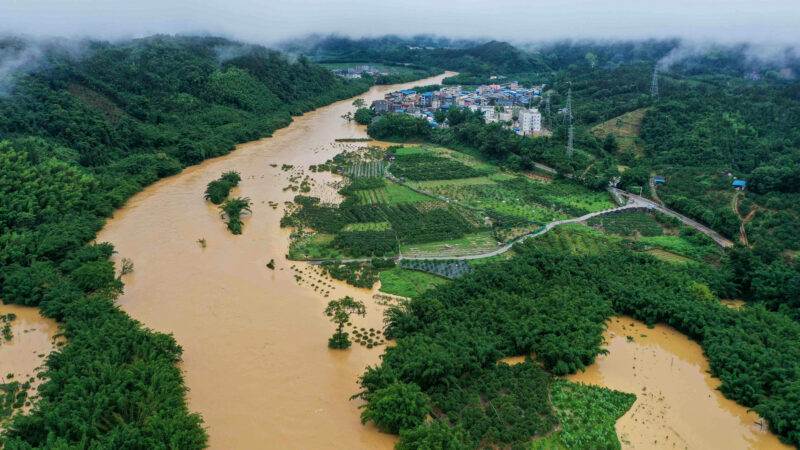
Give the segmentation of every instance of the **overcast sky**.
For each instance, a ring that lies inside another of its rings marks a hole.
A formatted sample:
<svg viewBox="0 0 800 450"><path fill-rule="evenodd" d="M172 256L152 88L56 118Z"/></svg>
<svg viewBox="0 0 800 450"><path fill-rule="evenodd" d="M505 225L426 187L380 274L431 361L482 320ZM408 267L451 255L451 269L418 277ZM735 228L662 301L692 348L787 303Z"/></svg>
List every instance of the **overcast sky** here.
<svg viewBox="0 0 800 450"><path fill-rule="evenodd" d="M408 35L422 33L456 37L491 37L516 41L531 41L567 38L615 38L686 37L699 40L768 42L794 44L800 42L800 0L466 0L452 1L430 0L352 0L346 1L276 0L0 0L0 32L22 33L35 36L101 37L109 39L144 36L156 33L211 33L262 43L314 33L341 33L355 36L393 34Z"/></svg>

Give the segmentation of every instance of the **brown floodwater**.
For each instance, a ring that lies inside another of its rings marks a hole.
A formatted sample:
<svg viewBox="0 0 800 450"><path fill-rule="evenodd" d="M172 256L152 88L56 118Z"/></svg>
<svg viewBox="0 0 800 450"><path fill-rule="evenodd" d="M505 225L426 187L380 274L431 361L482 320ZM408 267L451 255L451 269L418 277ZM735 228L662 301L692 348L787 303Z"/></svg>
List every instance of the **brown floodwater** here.
<svg viewBox="0 0 800 450"><path fill-rule="evenodd" d="M323 163L344 149L356 149L366 143L335 143L334 139L367 137L363 128L340 117L353 109L351 98L296 118L289 127L276 131L272 137L238 146L233 154L208 161L153 184L129 200L99 234L96 241L113 243L117 251L116 259L129 258L136 264L134 272L124 277L125 293L118 299L122 309L154 330L173 334L184 350L182 367L187 381L189 410L203 414L213 448L391 448L395 439L371 426L361 426L357 401L348 398L358 391L357 378L368 365L377 364L383 347L370 349L357 345L347 351L330 351L326 344L335 327L322 313L328 301L348 294L367 303L367 316L352 320L359 327L382 328L382 309L371 296L378 291L352 288L338 281L322 280L308 264L286 261L290 231L279 227L285 201L291 201L297 193L287 189L291 175L309 176L315 181L311 194L333 201L338 198L330 184L337 180L329 173L310 173L309 165ZM231 195L251 197L253 213L244 218L244 234L235 237L226 228L215 205L202 199L206 184L228 170L240 171L243 180ZM450 73L407 84L375 87L361 97L369 103L388 92L417 85L437 84ZM274 258L275 271L265 267ZM294 165L294 169L282 170L282 164ZM319 293L330 290L328 299ZM205 238L205 248L197 242Z"/></svg>
<svg viewBox="0 0 800 450"><path fill-rule="evenodd" d="M43 364L45 356L57 347L53 337L58 332L58 322L41 316L38 308L15 305L8 305L0 304L0 315L16 314L16 318L10 323L13 336L11 340L6 340L0 336L0 380L4 382L17 381L24 383L32 378L31 387L28 391L28 396L34 401L37 394L36 389L42 380L36 377L37 371ZM9 378L8 374L13 374L13 378ZM27 406L22 410L28 410Z"/></svg>
<svg viewBox="0 0 800 450"><path fill-rule="evenodd" d="M625 316L612 318L605 334L609 354L599 356L596 362L584 372L567 377L571 381L593 384L636 394L637 399L632 408L617 422L616 429L624 448L748 449L779 449L792 448L783 444L767 429L764 421L756 414L726 398L717 390L721 380L708 375L709 365L700 346L672 328L661 324L649 329L641 322Z"/></svg>

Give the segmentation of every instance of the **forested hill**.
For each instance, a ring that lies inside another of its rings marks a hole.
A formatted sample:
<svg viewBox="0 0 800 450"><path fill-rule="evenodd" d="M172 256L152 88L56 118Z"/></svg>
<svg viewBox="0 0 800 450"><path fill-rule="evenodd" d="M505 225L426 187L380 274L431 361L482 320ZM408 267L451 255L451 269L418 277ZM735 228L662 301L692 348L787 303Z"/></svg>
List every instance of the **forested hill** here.
<svg viewBox="0 0 800 450"><path fill-rule="evenodd" d="M0 97L0 297L5 302L40 306L42 313L63 323L67 344L47 357L40 397L30 414L3 423L5 448L202 448L208 440L199 416L188 413L182 376L175 366L182 352L172 337L144 329L113 304L123 286L109 257L114 249L108 244L88 244L114 210L146 185L204 159L225 154L241 142L263 137L290 123L291 116L365 91L372 80L345 81L302 57L293 62L275 51L216 38L158 36L124 43L88 42L75 49L51 44L45 47L12 38L0 42L0 55L19 61L36 54L33 70L0 80L4 88ZM4 386L12 405L17 384Z"/></svg>

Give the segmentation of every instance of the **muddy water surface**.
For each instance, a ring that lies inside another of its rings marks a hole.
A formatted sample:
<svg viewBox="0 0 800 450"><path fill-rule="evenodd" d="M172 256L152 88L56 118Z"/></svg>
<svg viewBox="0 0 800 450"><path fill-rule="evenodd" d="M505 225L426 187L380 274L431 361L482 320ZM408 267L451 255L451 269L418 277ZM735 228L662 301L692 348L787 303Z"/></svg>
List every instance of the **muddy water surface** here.
<svg viewBox="0 0 800 450"><path fill-rule="evenodd" d="M23 383L33 378L28 394L29 398L35 396L37 387L42 380L36 377L37 369L42 366L46 355L57 347L52 337L58 332L58 325L56 321L41 316L38 308L15 305L6 305L0 304L0 315L15 314L16 318L10 322L13 336L9 341L0 336L0 380L4 382L17 381ZM8 374L14 374L13 378L8 378ZM23 407L24 411L30 407Z"/></svg>
<svg viewBox="0 0 800 450"><path fill-rule="evenodd" d="M643 323L628 317L618 317L611 320L605 335L609 355L598 357L597 362L584 372L568 377L569 380L599 385L636 394L637 399L631 410L618 420L616 429L624 448L748 449L773 449L792 448L782 445L777 438L760 425L764 421L757 415L723 397L717 389L721 382L707 373L709 366L700 346L672 328L661 325L649 330Z"/></svg>
<svg viewBox="0 0 800 450"><path fill-rule="evenodd" d="M297 193L283 188L289 185L288 177L302 169L317 182L311 194L330 198L332 190L324 186L333 176L308 172L308 165L323 163L345 148L355 149L362 144L334 144L334 138L366 137L362 128L339 117L353 109L351 99L308 113L269 138L239 146L231 155L208 161L155 184L132 198L105 227L96 240L114 243L119 257L132 258L136 270L125 278L125 292L118 302L131 316L158 331L172 333L184 350L183 367L189 392L189 408L204 415L212 448L391 448L394 437L360 425L358 403L347 399L357 391L356 380L367 365L378 363L382 348L369 350L359 345L348 351L328 351L326 344L335 328L322 313L328 300L349 294L368 303L368 316L352 321L360 327L382 327L381 309L370 296L374 293L335 282L328 299L314 291L310 281L299 285L287 259L289 231L279 227L284 201L290 201ZM243 180L232 195L251 197L254 214L244 218L244 235L231 236L219 216L217 207L202 199L206 184L228 170L240 171ZM375 87L363 96L368 104L391 90L441 82L443 75L402 85ZM297 263L305 280L310 278L307 264ZM264 267L274 257L277 266L274 271ZM282 164L295 165L293 170L282 171ZM269 206L269 201L280 203L276 210ZM196 241L205 238L205 249Z"/></svg>

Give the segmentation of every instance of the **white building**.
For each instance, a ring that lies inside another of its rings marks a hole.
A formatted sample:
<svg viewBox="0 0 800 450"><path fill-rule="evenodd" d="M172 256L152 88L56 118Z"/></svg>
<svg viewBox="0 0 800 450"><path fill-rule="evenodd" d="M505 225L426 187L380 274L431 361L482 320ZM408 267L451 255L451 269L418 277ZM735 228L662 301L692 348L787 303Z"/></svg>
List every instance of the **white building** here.
<svg viewBox="0 0 800 450"><path fill-rule="evenodd" d="M519 112L520 129L523 135L530 135L541 132L542 118L541 113L535 108L530 109L524 109Z"/></svg>

